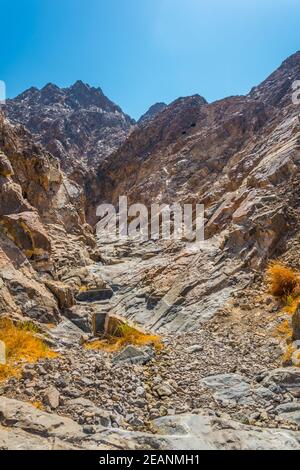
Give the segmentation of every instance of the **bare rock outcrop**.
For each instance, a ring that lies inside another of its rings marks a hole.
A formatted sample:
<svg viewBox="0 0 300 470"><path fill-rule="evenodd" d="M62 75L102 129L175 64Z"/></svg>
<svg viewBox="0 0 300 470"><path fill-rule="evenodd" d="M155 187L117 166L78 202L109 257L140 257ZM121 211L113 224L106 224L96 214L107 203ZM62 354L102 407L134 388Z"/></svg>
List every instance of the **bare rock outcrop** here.
<svg viewBox="0 0 300 470"><path fill-rule="evenodd" d="M88 246L92 247L94 242L91 230L85 221L82 192L76 183L71 183L61 171L57 160L41 147L34 143L30 134L21 126L13 126L4 116L0 114L0 276L0 314L6 314L18 318L26 317L49 323L59 321L59 309L73 305L72 293L68 292L68 287L62 288L59 283L60 267L56 261L59 257L60 263L74 267L89 263ZM65 240L63 249L58 254L58 246L61 237ZM80 250L81 258L76 254L76 250Z"/></svg>
<svg viewBox="0 0 300 470"><path fill-rule="evenodd" d="M182 98L172 103L143 125L134 130L114 155L99 164L96 174L87 179L85 190L89 203L89 219L95 220L95 207L103 201L117 203L119 195L127 195L130 203L140 202L149 206L153 203L201 203L205 204L206 230L206 239L223 233L227 238L225 247L242 258L251 266L257 268L269 258L286 236L295 220L298 211L297 198L292 196L292 188L299 179L300 132L299 109L292 101L292 82L300 76L300 52L284 62L278 70L246 96L234 96L209 104L199 96ZM285 210L291 203L293 198L293 210Z"/></svg>
<svg viewBox="0 0 300 470"><path fill-rule="evenodd" d="M31 88L12 100L7 100L5 111L8 117L15 122L25 125L33 134L37 142L41 144L59 160L64 171L74 179L82 184L84 180L83 175L101 160L117 149L127 136L134 124L133 120L122 111L120 107L116 105L105 96L100 88L93 88L79 80L69 88L60 88L50 83L40 90L36 88Z"/></svg>
<svg viewBox="0 0 300 470"><path fill-rule="evenodd" d="M8 399L0 398L0 421L5 427L0 426L0 448L8 450L43 449L85 449L112 450L116 449L131 450L147 450L151 449L168 450L226 450L299 450L300 433L282 429L261 429L254 427L246 426L236 422L202 414L186 414L158 419L153 422L157 434L125 431L100 426L94 427L92 435L88 435L75 421L34 409L31 405Z"/></svg>

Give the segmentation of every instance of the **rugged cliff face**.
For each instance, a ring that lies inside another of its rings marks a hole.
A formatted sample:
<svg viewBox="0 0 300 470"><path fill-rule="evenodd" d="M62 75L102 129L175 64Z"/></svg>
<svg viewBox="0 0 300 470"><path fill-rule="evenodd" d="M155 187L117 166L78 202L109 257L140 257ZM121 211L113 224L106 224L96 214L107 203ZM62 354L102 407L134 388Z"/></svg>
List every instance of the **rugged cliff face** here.
<svg viewBox="0 0 300 470"><path fill-rule="evenodd" d="M50 290L45 284L58 280L58 271L61 264L72 266L86 264L88 257L86 246L94 244L91 230L85 220L81 190L76 183L71 183L60 170L58 161L49 153L33 142L31 135L21 125L13 126L1 113L0 118L0 283L0 313L52 322L58 321L59 315L58 297L53 294L56 289L55 282ZM59 244L63 241L64 245L59 254ZM76 255L76 249L82 256ZM61 295L67 294L62 290Z"/></svg>
<svg viewBox="0 0 300 470"><path fill-rule="evenodd" d="M153 203L203 203L205 207L205 229L206 243L199 247L165 246L158 244L149 248L141 265L132 270L118 268L116 283L120 275L124 285L133 287L124 295L119 290L113 300L112 309L160 331L191 330L216 314L228 304L236 291L243 290L264 267L271 258L298 246L297 235L299 231L299 186L300 136L299 106L292 104L292 84L300 75L300 52L283 62L279 69L246 96L231 97L209 104L199 96L177 99L150 121L135 129L115 153L103 161L86 182L85 190L89 204L88 218L95 221L95 206L103 201L117 203L120 195L127 195L130 203L140 202L149 206ZM138 249L128 247L128 253L136 257Z"/></svg>
<svg viewBox="0 0 300 470"><path fill-rule="evenodd" d="M292 84L300 75L300 54L297 53L283 63L281 67L259 86L255 88L246 96L232 97L210 104L198 96L179 99L167 107L149 122L134 130L121 147L109 158L101 162L91 180L86 182L86 192L93 207L101 201L116 202L120 195L127 195L131 202L153 203L196 202L205 204L207 221L206 228L206 238L230 231L225 244L255 266L259 266L271 253L287 231L290 222L289 213L286 209L291 188L299 178L299 142L300 132L299 109L292 102Z"/></svg>
<svg viewBox="0 0 300 470"><path fill-rule="evenodd" d="M41 144L56 157L60 160L63 170L75 180L82 182L82 176L87 169L91 169L112 152L117 149L127 136L134 123L122 110L105 96L100 88L94 88L78 80L74 85L68 88L61 89L55 85L49 84L40 90L33 88L26 91L13 100L8 100L6 106L6 114L12 121L24 124L34 136L36 141Z"/></svg>

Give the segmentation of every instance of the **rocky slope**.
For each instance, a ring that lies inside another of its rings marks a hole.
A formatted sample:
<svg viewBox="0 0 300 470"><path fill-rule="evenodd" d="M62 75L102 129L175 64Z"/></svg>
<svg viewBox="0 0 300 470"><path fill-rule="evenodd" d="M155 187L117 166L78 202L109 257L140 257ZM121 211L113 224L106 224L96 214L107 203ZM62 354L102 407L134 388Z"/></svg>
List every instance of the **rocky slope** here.
<svg viewBox="0 0 300 470"><path fill-rule="evenodd" d="M12 378L1 385L0 410L0 448L185 449L300 449L300 369L283 359L287 339L277 330L283 319L282 305L268 294L263 277L264 268L270 259L278 257L299 271L300 225L299 196L300 127L299 108L292 103L292 82L300 77L300 52L285 61L279 69L246 96L231 97L211 104L198 95L179 99L158 112L154 111L135 128L114 153L107 155L85 179L84 190L88 221L95 223L95 208L101 201L117 203L119 195L129 195L129 202L204 203L206 214L206 241L202 243L105 239L98 237L98 252L94 252L92 235L85 222L80 188L65 177L50 154L34 144L25 128L12 126L2 117L0 172L2 179L0 225L2 287L0 291L1 311L16 315L59 324L43 326L44 335L59 354L59 358L25 366L21 379ZM115 318L116 314L162 336L163 348L157 351L152 347L126 348L117 354L86 347L94 344L95 323ZM29 295L26 282L34 283Z"/></svg>
<svg viewBox="0 0 300 470"><path fill-rule="evenodd" d="M59 159L63 170L75 180L82 182L82 177L86 170L92 168L113 151L117 149L127 136L134 123L122 110L105 96L100 88L94 88L78 80L74 85L68 88L60 88L50 83L40 90L36 88L31 88L14 99L7 101L5 109L7 116L14 122L21 123L27 127L34 136L37 142L42 144L46 149Z"/></svg>
<svg viewBox="0 0 300 470"><path fill-rule="evenodd" d="M121 291L117 293L115 309L123 314L161 330L166 328L174 331L190 329L216 314L230 299L235 291L243 289L266 264L269 259L286 251L288 243L297 245L299 229L299 181L300 133L299 108L292 103L292 83L300 74L300 53L297 53L282 64L280 68L247 96L232 97L210 104L199 96L179 99L162 111L149 123L133 131L116 153L101 163L96 175L87 180L85 190L89 203L89 220L95 221L95 206L102 201L117 203L119 195L128 195L129 203L142 202L149 206L153 203L204 203L206 219L206 242L197 246L179 246L173 243L168 248L157 245L147 254L142 266L125 273L127 285L133 287L120 299ZM133 259L142 247L133 249ZM124 250L116 248L116 257Z"/></svg>
<svg viewBox="0 0 300 470"><path fill-rule="evenodd" d="M74 267L84 265L89 262L89 254L87 248L93 246L94 242L90 227L86 224L81 190L75 183L71 183L61 171L57 160L42 148L34 143L30 134L21 125L13 126L1 113L0 118L0 266L0 314L8 314L22 318L30 318L43 322L54 323L59 320L59 307L67 307L72 301L72 294L68 295L68 288L59 285L59 271L61 264ZM60 240L64 241L62 248L59 252Z"/></svg>

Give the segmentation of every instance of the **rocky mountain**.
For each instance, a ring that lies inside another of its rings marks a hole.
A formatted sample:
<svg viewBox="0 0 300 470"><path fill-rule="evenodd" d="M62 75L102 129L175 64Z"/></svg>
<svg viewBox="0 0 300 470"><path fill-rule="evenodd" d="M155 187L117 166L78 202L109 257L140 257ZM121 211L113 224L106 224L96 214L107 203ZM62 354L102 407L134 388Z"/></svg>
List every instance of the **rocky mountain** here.
<svg viewBox="0 0 300 470"><path fill-rule="evenodd" d="M131 121L113 152L104 152L99 162L94 159L81 187L69 180L49 151L53 128L39 114L44 109L54 117L57 111L67 157L87 167L90 160L74 158L78 142L68 126L73 126L73 112L63 118L63 110L77 107L78 115L86 116L92 93L98 110L108 106L106 113L120 116L99 92L79 83L71 100L72 91L52 88L54 107L36 105L44 91L29 90L34 111L19 98L22 111L27 107L32 120L43 129L32 136L22 127L1 116L0 151L0 312L18 320L31 320L40 326L39 334L58 354L55 360L48 358L23 366L22 377L10 377L0 384L0 448L123 449L300 449L300 355L299 346L300 316L299 297L270 295L265 276L266 265L274 259L293 268L292 281L299 285L300 211L300 131L299 106L292 103L292 83L300 77L300 52L283 63L271 76L245 96L233 96L210 104L199 95L178 99L167 106L154 107L133 130ZM203 203L205 207L205 242L103 238L99 234L96 245L88 222L94 227L97 220L95 210L100 202L117 204L120 195L127 195L130 203ZM14 101L8 103L8 115L16 121L18 107ZM96 124L93 131L86 129L86 143L103 131ZM47 150L33 142L35 138L46 145Z"/></svg>
<svg viewBox="0 0 300 470"><path fill-rule="evenodd" d="M6 314L23 319L29 319L50 323L60 321L60 308L72 305L72 292L59 284L59 269L62 265L71 267L82 266L88 263L89 257L87 246L93 247L94 242L91 230L85 220L82 191L76 183L70 182L64 174L60 171L58 161L40 146L34 143L32 137L22 125L12 125L1 113L0 118L0 284L0 315Z"/></svg>
<svg viewBox="0 0 300 470"><path fill-rule="evenodd" d="M290 191L287 182L298 181L299 139L299 110L292 102L292 84L300 74L300 54L297 53L282 64L278 70L246 96L231 97L209 104L200 95L180 99L171 104L146 125L135 129L117 151L108 159L102 161L96 171L96 182L92 179L86 182L86 193L93 207L102 200L116 202L120 194L128 195L130 202L152 203L193 202L204 203L206 211L206 238L227 232L231 235L226 237L225 246L234 248L239 255L253 266L258 266L268 258L286 231L289 223L289 213L285 210Z"/></svg>
<svg viewBox="0 0 300 470"><path fill-rule="evenodd" d="M78 80L76 83L68 88L62 88L50 83L41 89L31 88L12 100L7 100L5 112L12 122L20 123L27 127L33 135L36 142L41 144L56 157L60 160L62 169L75 180L81 182L82 176L86 170L92 168L103 158L107 157L112 151L116 150L129 134L134 122L116 105L105 96L100 88L94 88Z"/></svg>
<svg viewBox="0 0 300 470"><path fill-rule="evenodd" d="M165 103L161 103L161 102L153 105L148 109L146 113L142 115L138 122L139 125L146 123L150 121L159 113L164 110L167 106Z"/></svg>

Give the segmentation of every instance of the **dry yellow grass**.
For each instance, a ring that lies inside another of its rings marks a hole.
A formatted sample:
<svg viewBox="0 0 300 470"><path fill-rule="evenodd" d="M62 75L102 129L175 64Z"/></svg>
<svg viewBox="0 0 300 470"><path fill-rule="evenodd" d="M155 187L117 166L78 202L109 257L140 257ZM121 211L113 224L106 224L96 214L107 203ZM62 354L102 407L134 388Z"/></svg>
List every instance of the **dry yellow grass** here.
<svg viewBox="0 0 300 470"><path fill-rule="evenodd" d="M127 345L143 346L148 345L152 345L158 350L162 350L162 345L160 337L155 335L143 333L131 326L125 324L119 326L114 334L114 335L89 343L84 346L86 349L93 350L103 350L107 352L116 352L120 350Z"/></svg>
<svg viewBox="0 0 300 470"><path fill-rule="evenodd" d="M300 301L300 297L298 296L294 297L292 296L288 296L285 300L286 307L285 305L284 310L284 311L290 315L292 315L295 313Z"/></svg>
<svg viewBox="0 0 300 470"><path fill-rule="evenodd" d="M81 285L80 290L79 288L79 292L86 292L88 289L89 288L85 285Z"/></svg>
<svg viewBox="0 0 300 470"><path fill-rule="evenodd" d="M295 350L295 349L292 344L289 344L282 358L284 363L291 361L291 359Z"/></svg>
<svg viewBox="0 0 300 470"><path fill-rule="evenodd" d="M267 283L271 294L276 297L283 298L290 296L295 297L300 294L300 277L298 273L278 262L273 262L269 264L267 271Z"/></svg>
<svg viewBox="0 0 300 470"><path fill-rule="evenodd" d="M45 410L44 409L44 404L43 406L42 402L37 400L38 401L30 402L30 403L33 407L41 411Z"/></svg>
<svg viewBox="0 0 300 470"><path fill-rule="evenodd" d="M18 376L21 372L21 363L33 363L44 358L53 358L57 357L57 354L49 349L43 341L35 336L35 327L30 325L29 323L15 325L10 319L2 319L0 322L0 339L5 343L6 349L6 355L7 365L0 365L0 381L12 376Z"/></svg>
<svg viewBox="0 0 300 470"><path fill-rule="evenodd" d="M283 336L287 339L291 338L292 336L292 329L290 323L288 319L285 319L277 328L277 333L282 336Z"/></svg>

